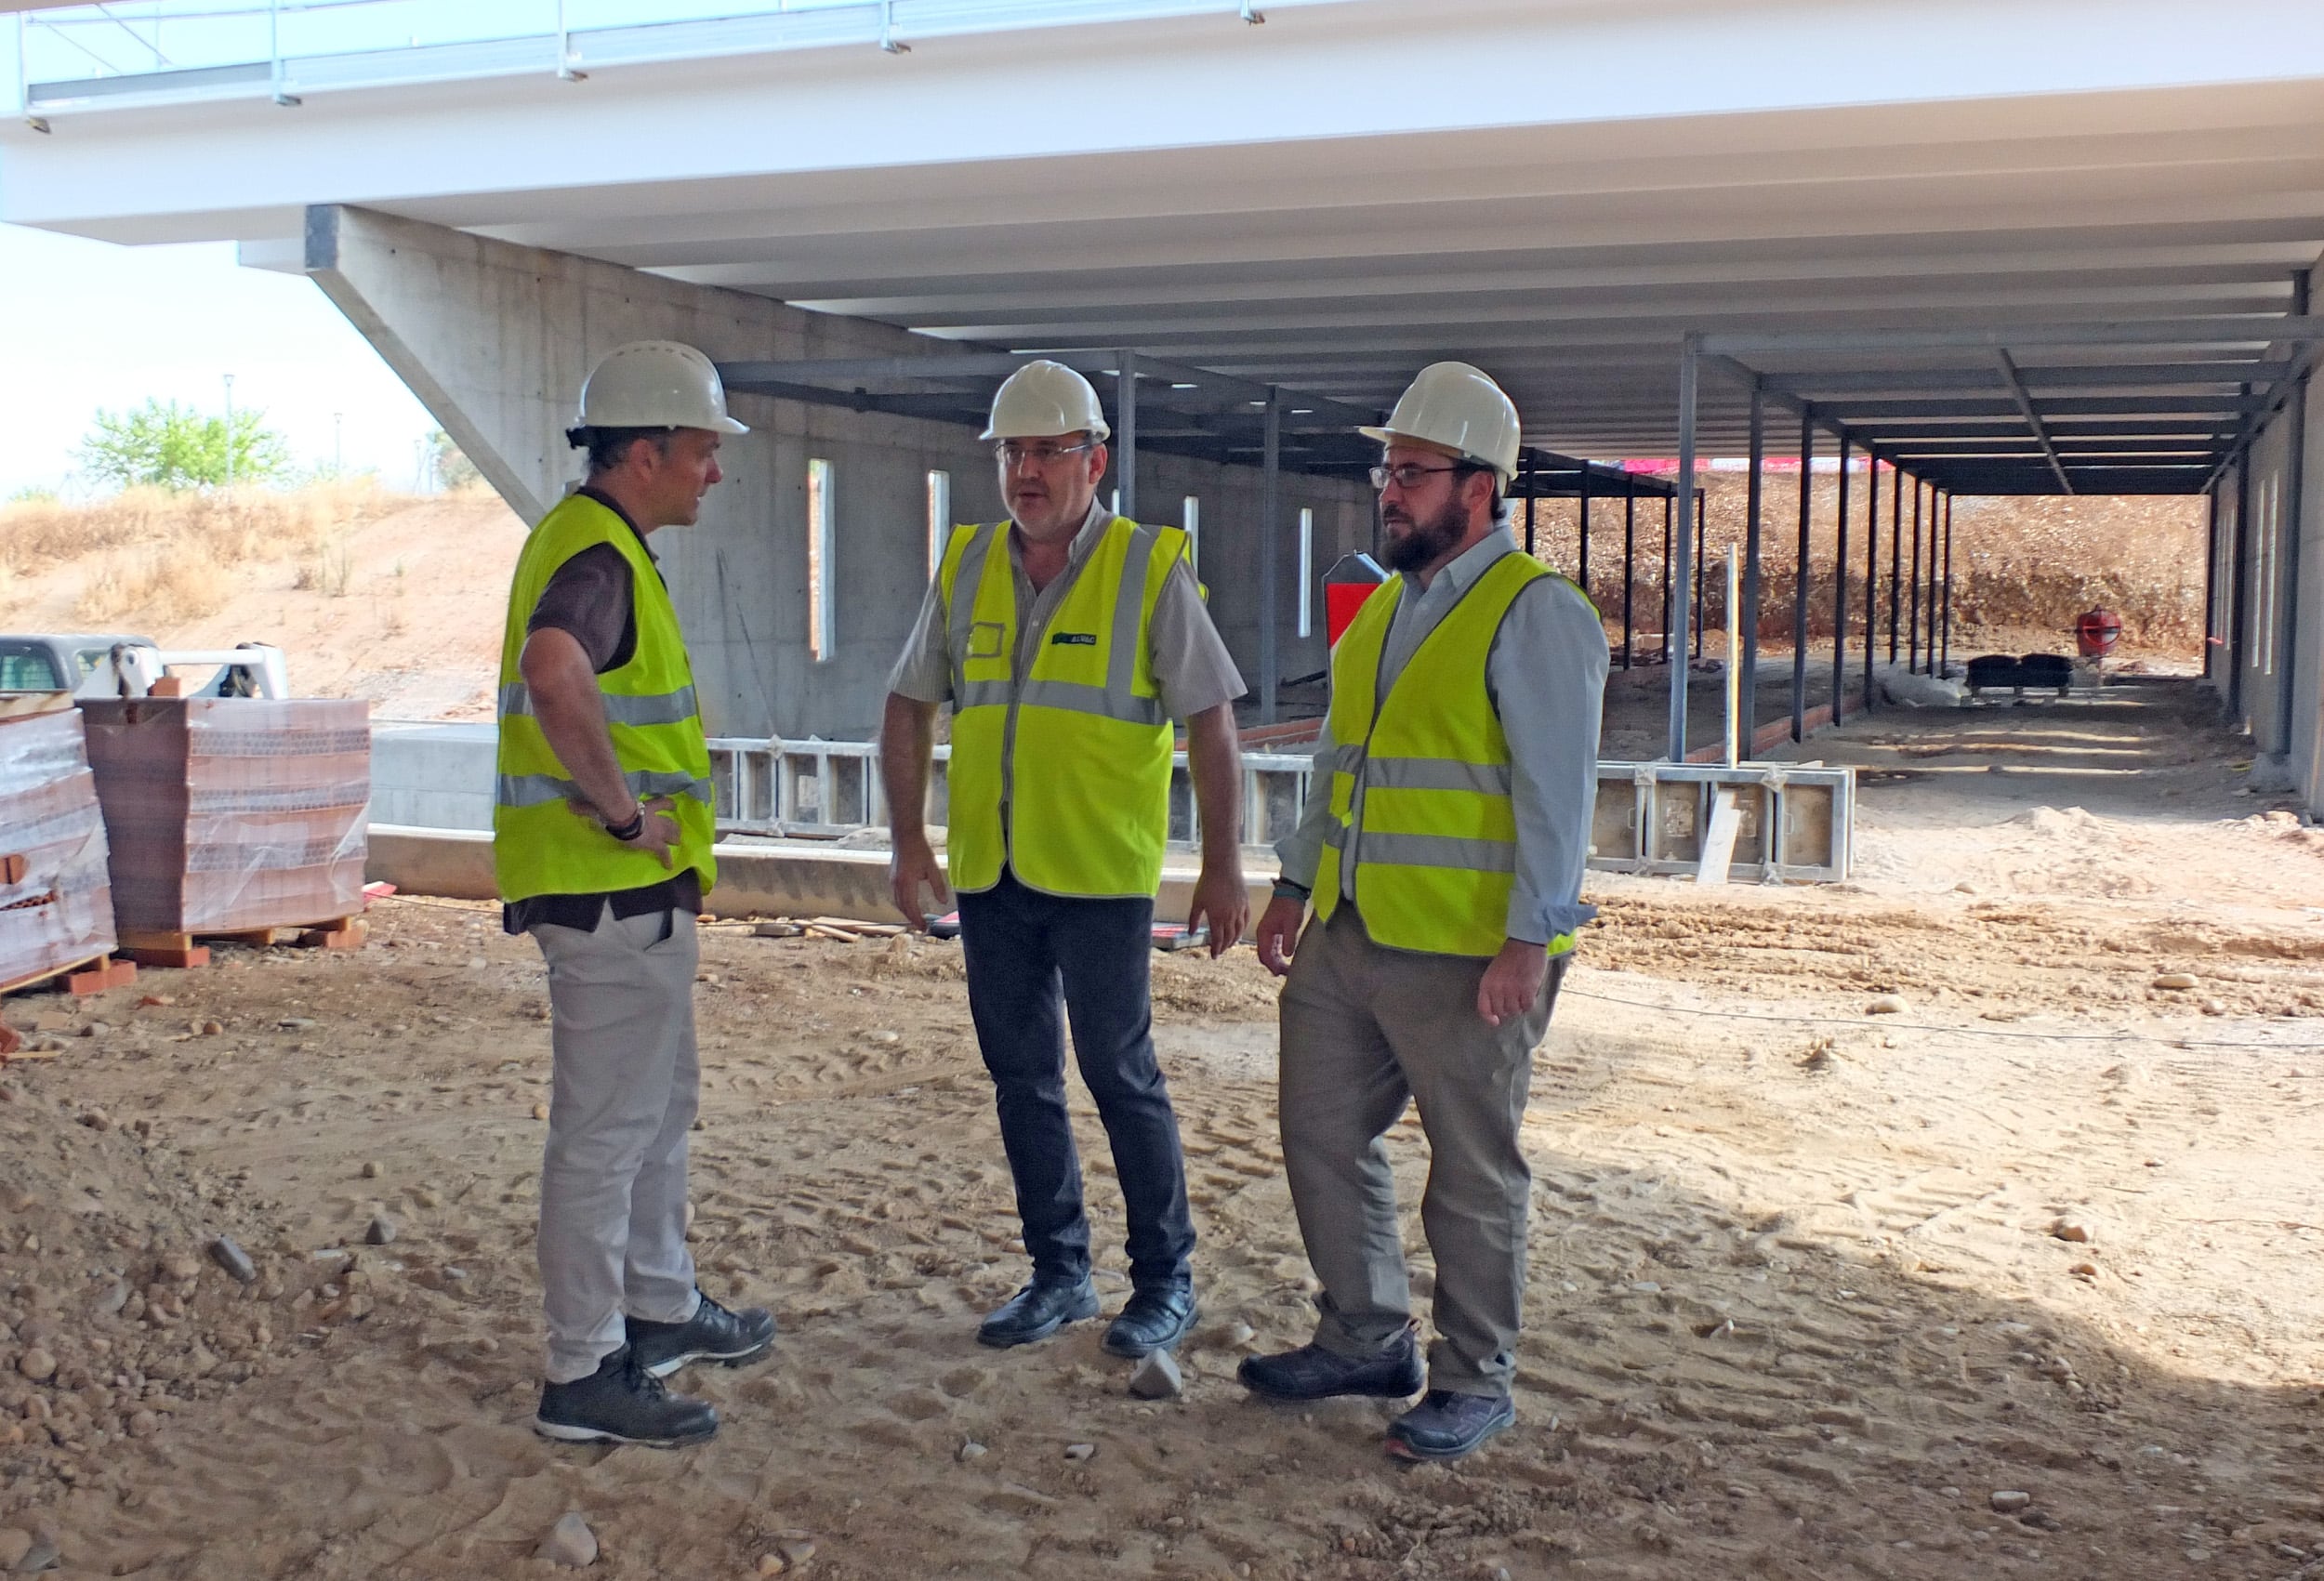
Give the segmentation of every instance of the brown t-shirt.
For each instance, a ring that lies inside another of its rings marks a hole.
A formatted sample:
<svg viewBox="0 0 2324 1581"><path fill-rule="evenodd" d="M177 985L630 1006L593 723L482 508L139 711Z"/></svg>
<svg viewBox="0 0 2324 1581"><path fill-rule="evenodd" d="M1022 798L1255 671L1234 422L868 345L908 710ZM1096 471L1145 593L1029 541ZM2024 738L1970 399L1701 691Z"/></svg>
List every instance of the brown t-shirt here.
<svg viewBox="0 0 2324 1581"><path fill-rule="evenodd" d="M628 663L635 655L637 637L633 574L627 559L612 544L598 544L571 557L553 573L527 620L527 633L549 628L564 631L580 645L599 676ZM702 903L698 872L690 868L648 887L614 892L539 895L504 905L504 930L521 934L542 923L594 930L609 904L616 919L671 908L697 914ZM602 492L585 486L576 492L613 511L634 534L638 531L619 504ZM637 534L650 561L655 560L643 534Z"/></svg>

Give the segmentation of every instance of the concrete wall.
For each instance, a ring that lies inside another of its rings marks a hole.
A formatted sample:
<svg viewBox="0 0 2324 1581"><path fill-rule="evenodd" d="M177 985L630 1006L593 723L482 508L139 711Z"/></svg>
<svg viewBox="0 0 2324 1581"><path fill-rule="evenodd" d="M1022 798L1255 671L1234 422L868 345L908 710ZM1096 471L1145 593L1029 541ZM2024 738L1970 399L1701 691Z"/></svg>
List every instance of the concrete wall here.
<svg viewBox="0 0 2324 1581"><path fill-rule="evenodd" d="M2212 636L2205 673L2253 741L2257 785L2297 793L2312 813L2324 817L2324 407L2304 389L2273 418L2252 444L2244 466L2228 470L2218 484L2218 531L2212 560ZM2324 269L2311 270L2312 291L2324 292Z"/></svg>
<svg viewBox="0 0 2324 1581"><path fill-rule="evenodd" d="M707 496L700 524L654 535L693 659L712 734L863 740L876 730L888 673L913 623L929 578L929 472L948 473L954 521L990 520L1001 514L991 454L968 428L737 395L733 409L754 430L721 448L726 480ZM801 310L757 295L679 283L617 266L349 207L319 206L309 212L304 269L368 338L513 508L535 521L580 477L579 455L563 441L581 384L597 359L621 342L654 337L686 340L719 361L949 354L947 344L869 322ZM1202 568L1213 613L1249 683L1258 683L1260 469L1151 454L1141 457L1138 496L1144 520L1176 524L1186 494L1201 500ZM1295 677L1324 666L1320 594L1309 639L1296 635L1299 507L1316 510L1315 575L1348 547L1370 542L1369 492L1359 485L1286 475L1277 547L1281 673ZM822 660L811 653L807 473L811 458L831 463L834 501L833 631Z"/></svg>

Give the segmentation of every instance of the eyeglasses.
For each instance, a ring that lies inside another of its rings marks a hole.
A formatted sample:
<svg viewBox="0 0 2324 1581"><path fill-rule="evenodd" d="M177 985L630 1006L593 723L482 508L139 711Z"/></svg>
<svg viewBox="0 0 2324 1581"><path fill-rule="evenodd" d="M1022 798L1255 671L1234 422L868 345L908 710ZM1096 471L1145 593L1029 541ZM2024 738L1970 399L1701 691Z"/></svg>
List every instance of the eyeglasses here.
<svg viewBox="0 0 2324 1581"><path fill-rule="evenodd" d="M1011 441L1000 441L995 448L995 454L1003 469L1014 469L1024 466L1046 467L1068 456L1089 453L1094 449L1098 441L1092 440L1068 445L1029 446Z"/></svg>
<svg viewBox="0 0 2324 1581"><path fill-rule="evenodd" d="M1409 491L1418 487L1425 476L1446 473L1466 473L1475 468L1457 465L1435 467L1427 467L1413 463L1404 463L1392 466L1377 465L1369 468L1370 481L1376 490L1383 491L1393 482L1401 490Z"/></svg>

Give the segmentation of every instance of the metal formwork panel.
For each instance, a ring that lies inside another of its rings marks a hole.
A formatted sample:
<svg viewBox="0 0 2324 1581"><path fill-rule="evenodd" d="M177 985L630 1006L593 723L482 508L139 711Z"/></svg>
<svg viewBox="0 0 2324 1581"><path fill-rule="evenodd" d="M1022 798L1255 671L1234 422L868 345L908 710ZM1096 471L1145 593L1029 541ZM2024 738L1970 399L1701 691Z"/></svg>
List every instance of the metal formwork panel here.
<svg viewBox="0 0 2324 1581"><path fill-rule="evenodd" d="M1595 870L1668 875L1691 875L1700 866L1712 802L1722 790L1733 793L1741 820L1728 873L1730 880L1758 882L1838 882L1848 876L1853 820L1854 771L1851 768L1774 764L1716 765L1600 762L1589 866Z"/></svg>

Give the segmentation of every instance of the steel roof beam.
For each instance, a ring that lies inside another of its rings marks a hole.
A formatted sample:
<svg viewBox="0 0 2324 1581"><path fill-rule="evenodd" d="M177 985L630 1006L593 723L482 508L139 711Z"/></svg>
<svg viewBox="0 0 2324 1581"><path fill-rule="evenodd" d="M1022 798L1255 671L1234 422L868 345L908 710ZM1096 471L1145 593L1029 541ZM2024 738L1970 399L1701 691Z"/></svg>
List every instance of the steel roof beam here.
<svg viewBox="0 0 2324 1581"><path fill-rule="evenodd" d="M1704 349L1736 357L1802 351L1904 351L1961 349L1997 350L2012 348L2165 346L2216 347L2246 345L2265 347L2283 342L2324 341L2324 318L2227 315L2060 323L2035 323L1917 329L1715 334L1703 336Z"/></svg>

